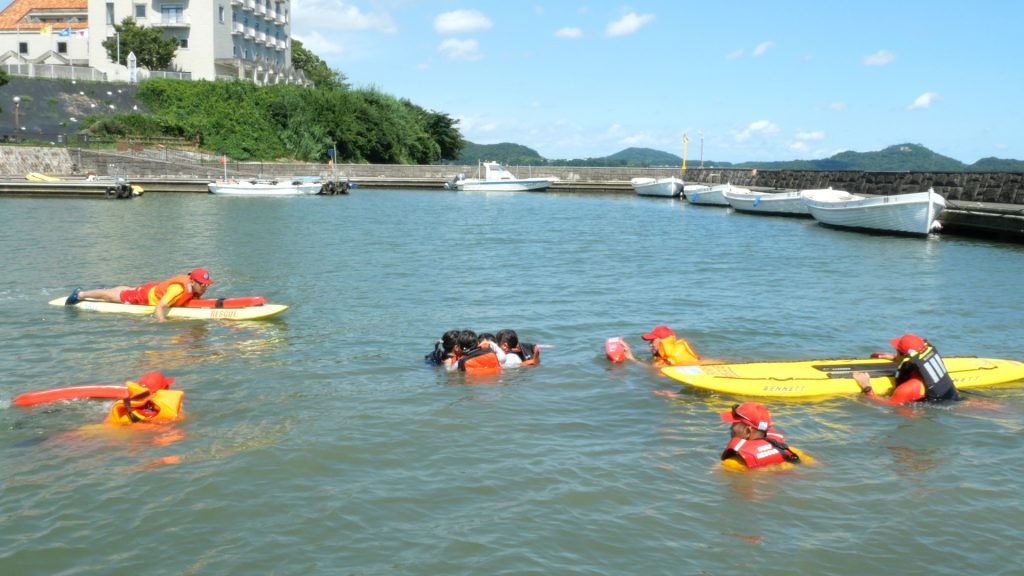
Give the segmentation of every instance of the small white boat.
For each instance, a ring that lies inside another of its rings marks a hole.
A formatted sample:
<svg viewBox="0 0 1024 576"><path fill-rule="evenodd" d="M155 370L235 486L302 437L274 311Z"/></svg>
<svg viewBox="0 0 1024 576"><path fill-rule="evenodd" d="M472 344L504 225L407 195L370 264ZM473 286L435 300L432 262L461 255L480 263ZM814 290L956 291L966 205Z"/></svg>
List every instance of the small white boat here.
<svg viewBox="0 0 1024 576"><path fill-rule="evenodd" d="M550 177L526 178L517 178L498 162L483 162L478 166L478 170L482 166L484 170L483 177L475 178L466 178L463 173L459 173L451 180L446 183L444 188L462 191L544 191L557 179Z"/></svg>
<svg viewBox="0 0 1024 576"><path fill-rule="evenodd" d="M856 196L843 192L847 196L830 195L823 193L836 191L804 191L804 200L812 216L821 223L831 226L905 234L926 235L941 228L936 219L945 205L945 198L930 189L925 192L873 197Z"/></svg>
<svg viewBox="0 0 1024 576"><path fill-rule="evenodd" d="M294 177L296 178L278 179L226 180L218 180L208 184L209 191L214 194L241 196L290 196L313 195L319 194L325 182L319 177Z"/></svg>
<svg viewBox="0 0 1024 576"><path fill-rule="evenodd" d="M745 212L775 215L811 216L809 212L800 191L783 192L752 191L740 188L735 188L722 194L735 210Z"/></svg>
<svg viewBox="0 0 1024 576"><path fill-rule="evenodd" d="M720 184L715 186L697 185L687 185L684 189L684 193L688 201L694 204L709 205L729 206L729 203L722 194L727 190L732 189L731 184Z"/></svg>
<svg viewBox="0 0 1024 576"><path fill-rule="evenodd" d="M631 178L631 184L636 194L643 196L670 197L678 197L681 193L684 185L683 181L678 178L672 177L658 179L646 177Z"/></svg>

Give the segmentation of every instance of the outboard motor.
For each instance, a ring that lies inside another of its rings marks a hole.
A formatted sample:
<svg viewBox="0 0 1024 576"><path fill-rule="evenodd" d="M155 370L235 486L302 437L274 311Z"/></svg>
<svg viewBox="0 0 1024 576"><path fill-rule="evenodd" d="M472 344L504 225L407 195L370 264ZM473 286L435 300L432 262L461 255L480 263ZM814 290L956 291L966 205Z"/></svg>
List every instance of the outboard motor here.
<svg viewBox="0 0 1024 576"><path fill-rule="evenodd" d="M445 183L444 187L448 190L456 190L459 182L465 180L465 174L460 172L461 173L456 174L452 179Z"/></svg>

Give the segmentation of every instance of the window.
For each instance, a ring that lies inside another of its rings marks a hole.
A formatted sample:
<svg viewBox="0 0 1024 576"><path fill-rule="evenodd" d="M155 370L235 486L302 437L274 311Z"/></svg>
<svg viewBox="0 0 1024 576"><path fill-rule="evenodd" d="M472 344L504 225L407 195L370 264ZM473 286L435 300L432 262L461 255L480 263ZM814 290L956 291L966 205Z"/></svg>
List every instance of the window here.
<svg viewBox="0 0 1024 576"><path fill-rule="evenodd" d="M222 6L220 6L218 11L219 15L219 22L222 24L226 23L225 22L225 8Z"/></svg>
<svg viewBox="0 0 1024 576"><path fill-rule="evenodd" d="M146 16L146 5L142 4L135 4L135 19L144 19Z"/></svg>
<svg viewBox="0 0 1024 576"><path fill-rule="evenodd" d="M58 42L57 45L57 52L61 54L66 54L67 52L67 42Z"/></svg>
<svg viewBox="0 0 1024 576"><path fill-rule="evenodd" d="M165 24L175 24L184 23L184 18L183 14L184 8L180 5L166 5L161 6L162 22Z"/></svg>
<svg viewBox="0 0 1024 576"><path fill-rule="evenodd" d="M114 4L111 2L107 2L106 7L106 25L114 25L115 23L114 8Z"/></svg>
<svg viewBox="0 0 1024 576"><path fill-rule="evenodd" d="M188 38L180 38L179 40L179 44L180 48L185 49L189 48L188 47Z"/></svg>
<svg viewBox="0 0 1024 576"><path fill-rule="evenodd" d="M27 42L20 42L19 45L19 53L22 54L27 54L28 52L28 46Z"/></svg>

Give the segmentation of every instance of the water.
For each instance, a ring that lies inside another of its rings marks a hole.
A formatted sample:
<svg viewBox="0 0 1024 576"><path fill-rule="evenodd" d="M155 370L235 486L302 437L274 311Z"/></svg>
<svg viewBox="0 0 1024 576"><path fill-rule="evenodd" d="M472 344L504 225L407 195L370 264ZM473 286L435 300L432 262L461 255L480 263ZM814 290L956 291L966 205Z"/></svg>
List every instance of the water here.
<svg viewBox="0 0 1024 576"><path fill-rule="evenodd" d="M608 365L601 349L606 336L621 335L642 351L639 335L659 323L675 327L704 355L735 360L820 358L870 354L907 330L930 338L944 354L1021 358L1023 251L1019 245L946 237L923 240L835 231L804 220L745 215L672 201L636 197L388 191L357 191L348 197L244 199L194 195L148 195L132 201L1 199L2 277L0 281L0 482L0 564L7 574L303 574L866 574L1019 574L1022 448L1024 393L1019 386L984 389L954 408L887 409L857 397L768 404L790 443L817 458L817 464L782 473L729 473L716 463L728 433L716 413L743 399L688 390L673 400L651 392L677 387L642 365ZM292 307L278 319L253 323L171 322L50 307L46 303L78 286L98 287L163 278L197 266L209 267L216 282L209 296L261 295ZM61 385L120 382L155 368L186 392L184 422L154 429L105 429L106 402L74 401L23 409L9 403L20 392ZM512 326L524 340L545 344L541 365L480 382L430 369L420 362L442 331L464 327L490 331Z"/></svg>

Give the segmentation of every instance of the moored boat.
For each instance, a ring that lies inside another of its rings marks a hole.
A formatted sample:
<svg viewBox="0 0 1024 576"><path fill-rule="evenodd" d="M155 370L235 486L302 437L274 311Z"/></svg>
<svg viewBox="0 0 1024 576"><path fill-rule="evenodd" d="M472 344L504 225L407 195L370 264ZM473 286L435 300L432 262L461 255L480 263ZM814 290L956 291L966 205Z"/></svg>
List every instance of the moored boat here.
<svg viewBox="0 0 1024 576"><path fill-rule="evenodd" d="M314 195L319 194L324 185L324 181L317 177L293 177L295 178L277 179L225 180L218 180L208 184L209 191L214 194L240 196L291 196Z"/></svg>
<svg viewBox="0 0 1024 576"><path fill-rule="evenodd" d="M684 185L681 179L674 177L662 178L658 179L646 177L631 178L631 185L637 195L645 196L668 197L678 197L681 193Z"/></svg>
<svg viewBox="0 0 1024 576"><path fill-rule="evenodd" d="M930 189L925 192L872 197L866 197L847 194L846 197L825 194L820 191L804 191L804 201L813 217L821 223L831 226L864 230L916 235L926 235L941 228L936 219L945 206L945 198Z"/></svg>
<svg viewBox="0 0 1024 576"><path fill-rule="evenodd" d="M735 188L722 194L735 210L744 212L774 215L788 215L809 217L810 214L799 191L781 192L753 191L741 188Z"/></svg>
<svg viewBox="0 0 1024 576"><path fill-rule="evenodd" d="M733 189L731 184L720 184L715 186L697 185L689 185L684 188L684 193L688 201L694 204L708 205L729 206L729 203L722 194L727 190Z"/></svg>
<svg viewBox="0 0 1024 576"><path fill-rule="evenodd" d="M458 174L445 184L445 188L463 191L543 191L550 187L556 178L550 177L524 178L517 178L500 163L488 161L480 164L478 168L482 167L484 171L483 177L473 178L466 178L462 172Z"/></svg>

